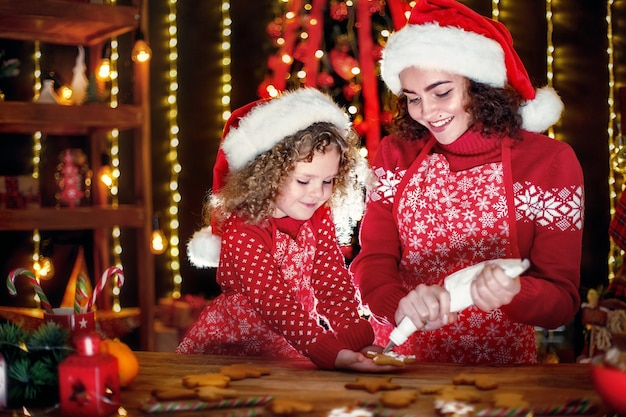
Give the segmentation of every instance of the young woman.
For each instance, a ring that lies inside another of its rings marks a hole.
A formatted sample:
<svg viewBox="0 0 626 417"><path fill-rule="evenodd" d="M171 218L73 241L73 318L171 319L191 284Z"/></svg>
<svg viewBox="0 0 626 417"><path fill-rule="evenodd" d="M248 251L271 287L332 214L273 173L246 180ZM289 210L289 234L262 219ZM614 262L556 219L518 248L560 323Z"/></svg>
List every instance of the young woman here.
<svg viewBox="0 0 626 417"><path fill-rule="evenodd" d="M398 97L399 108L393 134L383 140L372 165L379 182L370 192L360 232L361 251L350 265L365 304L371 310L377 344L386 345L392 329L408 316L418 330L396 352L414 355L421 361L469 363L536 363L535 326L553 329L571 321L580 305L578 290L583 228L583 178L580 164L569 145L540 134L559 119L563 104L553 89L545 88L535 91L503 25L481 16L454 0L418 0L406 26L391 36L383 52L381 71L384 82ZM475 264L502 258L528 258L532 267L522 275L511 280L498 265L487 263L471 283L472 306L457 313L450 312L450 294L443 288L444 277Z"/></svg>
<svg viewBox="0 0 626 417"><path fill-rule="evenodd" d="M360 302L337 241L336 232L329 202L362 195L355 173L359 165L358 140L345 113L328 96L309 88L292 91L270 101L255 102L234 113L227 124L215 167L213 193L209 205L211 228L193 236L188 252L193 263L202 266L214 265L209 259L219 253L217 279L223 292L209 304L189 330L177 349L178 353L202 353L280 357L307 357L319 367L380 372L390 368L377 365L362 353L382 348L373 346L373 331L369 322L359 316Z"/></svg>

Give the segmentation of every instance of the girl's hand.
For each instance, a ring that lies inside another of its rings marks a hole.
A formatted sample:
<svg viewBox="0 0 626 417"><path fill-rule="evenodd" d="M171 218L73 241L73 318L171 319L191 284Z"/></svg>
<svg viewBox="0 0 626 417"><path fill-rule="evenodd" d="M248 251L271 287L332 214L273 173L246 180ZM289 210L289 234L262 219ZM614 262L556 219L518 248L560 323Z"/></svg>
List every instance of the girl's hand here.
<svg viewBox="0 0 626 417"><path fill-rule="evenodd" d="M389 365L379 365L374 363L373 360L367 357L362 353L352 351L348 349L342 349L338 354L335 363L335 368L338 369L348 370L360 372L381 373L394 371L399 368ZM368 350L375 351L374 347L364 348ZM377 347L379 351L383 351L381 347Z"/></svg>
<svg viewBox="0 0 626 417"><path fill-rule="evenodd" d="M472 283L470 288L472 300L477 307L484 311L489 311L510 303L515 296L521 291L521 285L519 277L512 279L506 275L502 269L497 265L487 263L483 269Z"/></svg>
<svg viewBox="0 0 626 417"><path fill-rule="evenodd" d="M450 313L450 294L443 287L436 285L428 285L420 284L413 290L400 300L395 315L396 325L405 317L409 317L412 321L418 330L434 330L456 321L456 313Z"/></svg>

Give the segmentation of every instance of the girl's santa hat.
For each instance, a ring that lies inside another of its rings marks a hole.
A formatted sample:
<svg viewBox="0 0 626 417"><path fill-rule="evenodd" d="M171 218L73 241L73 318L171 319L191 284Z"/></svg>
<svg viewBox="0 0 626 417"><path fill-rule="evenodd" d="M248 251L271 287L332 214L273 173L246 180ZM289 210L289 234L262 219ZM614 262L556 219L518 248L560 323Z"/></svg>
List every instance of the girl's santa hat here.
<svg viewBox="0 0 626 417"><path fill-rule="evenodd" d="M347 114L327 95L313 88L302 88L287 92L274 99L264 99L250 103L234 111L226 123L223 132L221 145L218 151L213 171L212 193L217 194L224 184L228 173L239 170L285 138L318 122L333 123L340 131L348 133L352 125ZM190 262L198 268L217 267L219 263L219 255L221 243L221 232L215 218L212 218L211 224L194 233L187 245L187 252Z"/></svg>
<svg viewBox="0 0 626 417"><path fill-rule="evenodd" d="M501 88L507 83L517 90L526 102L520 108L524 129L535 132L543 132L559 120L564 105L555 90L549 87L543 87L536 91L531 83L527 71L513 47L512 37L503 24L480 15L469 8L453 0L418 0L412 11L406 26L391 35L383 51L381 62L381 75L385 83L394 94L401 95L401 86L399 76L402 70L408 67L416 67L443 71L464 76L474 81Z"/></svg>

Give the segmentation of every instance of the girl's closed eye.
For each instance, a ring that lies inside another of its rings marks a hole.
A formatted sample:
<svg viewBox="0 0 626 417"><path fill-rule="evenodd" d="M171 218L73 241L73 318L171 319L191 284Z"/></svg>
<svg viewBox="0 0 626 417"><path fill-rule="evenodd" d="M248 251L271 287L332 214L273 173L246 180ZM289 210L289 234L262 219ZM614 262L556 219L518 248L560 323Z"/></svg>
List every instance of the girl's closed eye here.
<svg viewBox="0 0 626 417"><path fill-rule="evenodd" d="M445 98L447 96L451 93L453 89L450 89L442 93L436 93L437 97L441 98Z"/></svg>

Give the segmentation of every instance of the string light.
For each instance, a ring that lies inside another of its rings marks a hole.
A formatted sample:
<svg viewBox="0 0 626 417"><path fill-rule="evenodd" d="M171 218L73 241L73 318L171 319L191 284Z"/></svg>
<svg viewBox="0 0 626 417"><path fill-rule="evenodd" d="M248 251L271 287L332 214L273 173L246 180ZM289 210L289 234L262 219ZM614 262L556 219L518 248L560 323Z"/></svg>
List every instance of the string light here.
<svg viewBox="0 0 626 417"><path fill-rule="evenodd" d="M500 1L498 0L492 0L492 19L496 21L499 21L499 17L500 13L499 6Z"/></svg>
<svg viewBox="0 0 626 417"><path fill-rule="evenodd" d="M615 105L615 84L614 61L614 49L613 28L612 9L614 0L607 0L606 9L607 35L608 85L608 105L609 115L607 131L608 141L608 151L610 156L614 156L619 151L618 146L623 145L620 143L616 143L616 137L621 138L621 127L618 128L618 132L615 132L615 125L617 117ZM610 243L608 261L608 276L609 282L614 278L617 271L617 259L622 259L623 255L623 251L614 243L613 239L609 239ZM610 218L614 218L616 201L621 192L618 188L614 168L610 166L608 178L610 209Z"/></svg>
<svg viewBox="0 0 626 417"><path fill-rule="evenodd" d="M553 79L554 75L553 70L554 52L555 50L553 42L553 21L552 4L552 0L546 0L546 11L547 33L547 47L546 56L547 70L546 74L547 78L547 86L553 88ZM551 138L555 138L554 126L550 126L546 134Z"/></svg>
<svg viewBox="0 0 626 417"><path fill-rule="evenodd" d="M230 108L232 85L232 76L230 71L231 61L231 30L232 21L230 14L230 3L228 0L224 0L222 3L222 57L222 97L221 101L222 107L222 121L226 122L229 118L231 114L231 106Z"/></svg>
<svg viewBox="0 0 626 417"><path fill-rule="evenodd" d="M116 208L119 203L119 179L121 175L120 169L119 148L119 129L114 129L108 132L108 137L112 180L110 189L111 199L111 205ZM117 38L112 38L110 42L110 55L109 60L110 70L109 74L110 90L110 97L109 106L112 108L118 108L119 83L118 72L119 50L119 44ZM121 257L123 250L120 239L121 235L121 231L120 226L116 225L111 228L113 266L123 268ZM116 279L112 289L112 310L116 312L121 312L120 295L120 289ZM109 5L115 5L118 0L109 0Z"/></svg>
<svg viewBox="0 0 626 417"><path fill-rule="evenodd" d="M171 295L175 299L180 298L181 292L182 277L180 271L180 254L179 245L180 239L178 234L179 224L179 206L181 199L178 180L182 167L178 161L179 127L177 122L178 108L177 98L178 82L178 73L177 64L178 54L177 47L178 43L177 32L177 0L169 0L168 31L169 43L169 93L166 101L169 106L169 152L168 157L170 165L170 203L168 211L169 219L169 231L170 235L169 242L170 269L172 273L173 286Z"/></svg>

